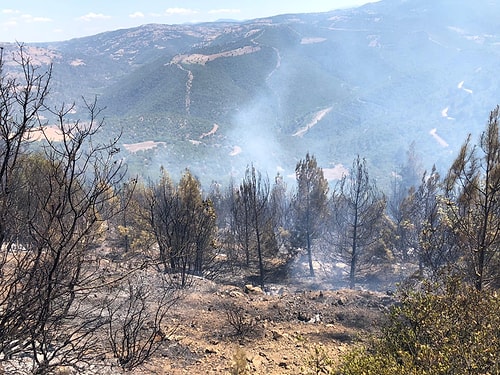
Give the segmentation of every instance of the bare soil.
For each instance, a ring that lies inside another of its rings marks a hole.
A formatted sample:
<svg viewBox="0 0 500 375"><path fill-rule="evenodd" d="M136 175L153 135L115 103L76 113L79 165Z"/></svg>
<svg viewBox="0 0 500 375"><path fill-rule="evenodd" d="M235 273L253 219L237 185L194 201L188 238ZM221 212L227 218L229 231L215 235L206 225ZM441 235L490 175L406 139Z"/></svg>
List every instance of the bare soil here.
<svg viewBox="0 0 500 375"><path fill-rule="evenodd" d="M260 374L264 375L291 374L309 375L311 368L306 361L313 359L316 348L321 348L328 357L336 363L348 351L379 333L387 310L395 301L393 295L377 291L342 289L333 290L326 277L311 278L294 274L293 279L281 280L282 284L267 283L265 292L248 284L248 275L227 275L226 282L216 282L196 277L192 285L170 310L162 328L166 334L159 349L144 365L127 372L121 369L112 353L108 353L95 363L87 367L83 374L130 374L134 375L155 374L204 374ZM12 362L0 366L0 373L28 374L28 363ZM75 374L72 370L65 368L59 374ZM240 361L239 372L235 371L238 357ZM102 337L103 348L108 338ZM242 372L242 362L246 372Z"/></svg>
<svg viewBox="0 0 500 375"><path fill-rule="evenodd" d="M147 141L143 141L145 142L141 142L132 144L125 144L123 145L127 151L134 153L140 151L144 151L150 149L152 149L158 147L158 145L163 144L165 143L163 142Z"/></svg>
<svg viewBox="0 0 500 375"><path fill-rule="evenodd" d="M314 346L321 346L328 356L335 361L352 347L367 340L378 332L384 318L384 312L393 301L392 297L382 293L347 289L331 291L303 290L291 287L282 287L267 294L258 291L250 292L241 287L217 284L206 280L199 280L194 287L172 310L170 316L170 328L174 329L172 334L148 364L132 372L136 374L231 374L238 356L245 356L247 371L252 374L307 374L307 359L314 356ZM231 316L241 318L241 327L229 320Z"/></svg>

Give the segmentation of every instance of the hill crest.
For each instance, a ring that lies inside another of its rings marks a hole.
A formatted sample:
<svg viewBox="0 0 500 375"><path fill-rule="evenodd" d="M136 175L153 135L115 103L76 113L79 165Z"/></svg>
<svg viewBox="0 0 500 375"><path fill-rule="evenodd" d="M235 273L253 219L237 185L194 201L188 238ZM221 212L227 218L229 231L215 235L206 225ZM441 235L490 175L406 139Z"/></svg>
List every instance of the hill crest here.
<svg viewBox="0 0 500 375"><path fill-rule="evenodd" d="M43 66L54 63L53 84L54 103L78 99L82 96L98 96L107 118L106 136L111 137L121 131L123 145L154 142L155 147L132 153L122 148L123 157L130 165L132 173L157 173L161 164L175 175L188 167L206 184L216 180L240 176L247 164L252 163L272 177L275 173L292 174L296 161L308 152L313 152L323 167L336 169L349 165L357 153L366 157L375 177L385 185L400 164L410 144L414 142L426 168L435 164L445 170L468 133L477 136L484 126L489 112L499 101L497 65L500 49L500 33L494 21L500 13L499 6L491 2L467 3L462 2L418 0L383 0L362 7L322 13L284 15L241 22L228 21L190 25L166 25L152 24L61 42L27 46L34 62ZM219 130L209 134L215 123Z"/></svg>

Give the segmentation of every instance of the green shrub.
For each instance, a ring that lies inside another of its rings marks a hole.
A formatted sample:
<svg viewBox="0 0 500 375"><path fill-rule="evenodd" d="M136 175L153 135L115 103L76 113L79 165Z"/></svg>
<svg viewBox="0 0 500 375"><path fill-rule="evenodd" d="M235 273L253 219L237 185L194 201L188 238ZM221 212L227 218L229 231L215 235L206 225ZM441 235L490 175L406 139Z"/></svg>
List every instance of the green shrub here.
<svg viewBox="0 0 500 375"><path fill-rule="evenodd" d="M301 373L304 375L309 375L331 374L332 370L333 361L328 354L325 348L321 345L315 345L310 351L308 356L304 359L305 368L303 368Z"/></svg>
<svg viewBox="0 0 500 375"><path fill-rule="evenodd" d="M367 375L374 374L380 375L431 374L500 374L500 299L496 291L478 291L472 287L456 281L448 281L444 286L425 284L422 290L404 293L399 304L392 309L386 326L383 330L381 337L366 347L350 353L346 356L336 374L348 375L361 374Z"/></svg>

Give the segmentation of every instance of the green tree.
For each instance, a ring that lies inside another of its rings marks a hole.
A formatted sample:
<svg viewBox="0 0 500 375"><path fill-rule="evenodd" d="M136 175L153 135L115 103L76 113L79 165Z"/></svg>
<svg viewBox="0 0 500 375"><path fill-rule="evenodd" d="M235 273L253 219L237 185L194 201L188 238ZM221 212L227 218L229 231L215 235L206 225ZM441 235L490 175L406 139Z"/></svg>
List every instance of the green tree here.
<svg viewBox="0 0 500 375"><path fill-rule="evenodd" d="M447 222L457 234L457 244L464 252L462 262L459 263L478 290L488 285L500 286L500 160L499 117L498 105L490 114L487 129L482 133L478 146L471 145L469 136L450 169L444 181L445 195L444 208Z"/></svg>
<svg viewBox="0 0 500 375"><path fill-rule="evenodd" d="M160 260L166 272L179 272L181 276L181 285L185 287L188 283L188 276L192 274L207 276L216 256L216 214L211 201L203 199L199 181L186 169L177 187L173 185L167 174L163 169L160 181L150 187L150 223L160 250Z"/></svg>
<svg viewBox="0 0 500 375"><path fill-rule="evenodd" d="M307 252L310 276L314 277L314 272L312 252L312 242L321 235L322 225L328 213L328 183L324 176L323 171L318 165L315 157L307 153L305 159L299 161L296 166L295 171L297 186L296 194L293 199L293 205L295 217L295 233L297 245L306 247Z"/></svg>

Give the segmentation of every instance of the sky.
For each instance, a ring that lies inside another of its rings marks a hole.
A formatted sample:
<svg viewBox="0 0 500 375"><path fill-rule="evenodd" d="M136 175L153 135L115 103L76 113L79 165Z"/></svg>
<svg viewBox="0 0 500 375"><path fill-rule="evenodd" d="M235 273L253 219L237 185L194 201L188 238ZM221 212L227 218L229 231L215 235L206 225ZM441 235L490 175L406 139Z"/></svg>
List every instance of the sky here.
<svg viewBox="0 0 500 375"><path fill-rule="evenodd" d="M245 20L266 17L281 14L296 13L324 12L336 9L355 7L376 0L20 0L0 0L0 42L46 42L59 41L96 34L101 32L133 27L149 23L176 24L206 22L224 19Z"/></svg>

